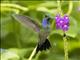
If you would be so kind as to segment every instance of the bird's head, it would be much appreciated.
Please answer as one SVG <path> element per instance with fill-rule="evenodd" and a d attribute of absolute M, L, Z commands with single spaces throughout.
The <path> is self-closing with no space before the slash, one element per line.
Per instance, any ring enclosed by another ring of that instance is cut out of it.
<path fill-rule="evenodd" d="M 50 21 L 52 18 L 50 16 L 46 15 L 45 16 L 42 21 L 42 27 L 44 28 L 48 28 L 50 25 Z"/>

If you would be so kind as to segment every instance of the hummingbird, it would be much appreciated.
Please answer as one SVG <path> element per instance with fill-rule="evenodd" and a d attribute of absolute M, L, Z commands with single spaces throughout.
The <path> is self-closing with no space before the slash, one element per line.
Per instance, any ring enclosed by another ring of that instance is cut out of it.
<path fill-rule="evenodd" d="M 38 33 L 38 39 L 39 37 L 37 45 L 36 52 L 37 53 L 40 51 L 46 50 L 50 48 L 51 46 L 50 42 L 48 38 L 50 31 L 50 20 L 51 20 L 50 16 L 45 15 L 45 16 L 42 21 L 42 24 L 41 25 L 39 24 L 33 19 L 31 17 L 18 14 L 13 14 L 12 17 L 19 22 L 25 26 L 25 27 L 33 29 L 34 31 Z M 39 29 L 42 27 L 43 30 Z"/>

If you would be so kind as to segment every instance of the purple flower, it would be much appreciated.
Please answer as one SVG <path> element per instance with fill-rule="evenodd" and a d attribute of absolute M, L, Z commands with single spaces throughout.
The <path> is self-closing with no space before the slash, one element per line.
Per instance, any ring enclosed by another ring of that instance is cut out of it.
<path fill-rule="evenodd" d="M 58 29 L 62 29 L 63 31 L 67 31 L 69 28 L 69 17 L 66 15 L 65 14 L 62 18 L 58 13 L 58 16 L 57 14 L 55 18 L 56 22 L 56 28 Z"/>

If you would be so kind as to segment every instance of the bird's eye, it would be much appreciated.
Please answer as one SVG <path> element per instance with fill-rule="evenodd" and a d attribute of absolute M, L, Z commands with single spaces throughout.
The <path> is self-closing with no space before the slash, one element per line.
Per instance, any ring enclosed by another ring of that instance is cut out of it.
<path fill-rule="evenodd" d="M 47 20 L 48 21 L 52 18 L 48 15 L 45 15 L 45 17 Z"/>

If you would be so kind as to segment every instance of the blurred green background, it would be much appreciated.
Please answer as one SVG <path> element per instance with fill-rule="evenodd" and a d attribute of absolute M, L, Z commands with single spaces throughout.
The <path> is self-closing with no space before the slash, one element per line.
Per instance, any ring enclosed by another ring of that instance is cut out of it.
<path fill-rule="evenodd" d="M 26 28 L 10 16 L 14 13 L 20 14 L 24 15 L 29 16 L 35 20 L 38 20 L 40 24 L 45 14 L 48 14 L 52 16 L 52 17 L 56 17 L 55 16 L 58 12 L 58 4 L 56 0 L 54 1 L 48 1 L 44 0 L 38 1 L 39 0 L 34 1 L 34 0 L 32 1 L 28 0 L 30 1 L 17 0 L 13 1 L 15 0 L 1 0 L 0 3 L 1 6 L 0 7 L 1 8 L 0 11 L 0 23 L 1 27 L 0 31 L 1 35 L 0 38 L 1 44 L 0 49 L 1 53 L 0 51 L 1 60 L 27 60 L 29 57 L 31 53 L 35 47 L 37 43 L 38 40 L 37 33 L 32 30 L 28 28 Z M 69 60 L 80 60 L 80 1 L 72 1 L 73 5 L 73 8 L 70 15 L 70 28 L 68 32 L 66 33 L 68 37 L 69 49 L 68 47 L 69 51 Z M 62 36 L 63 32 L 59 30 L 56 30 L 55 27 L 55 22 L 53 19 L 52 26 L 51 24 L 53 30 L 51 32 L 49 36 L 49 40 L 50 40 L 52 46 L 49 50 L 45 51 L 42 51 L 40 54 L 39 52 L 35 58 L 34 56 L 32 60 L 64 60 L 64 51 L 63 38 Z M 62 10 L 64 14 L 68 11 L 69 3 L 71 1 L 61 1 L 61 10 Z"/>

